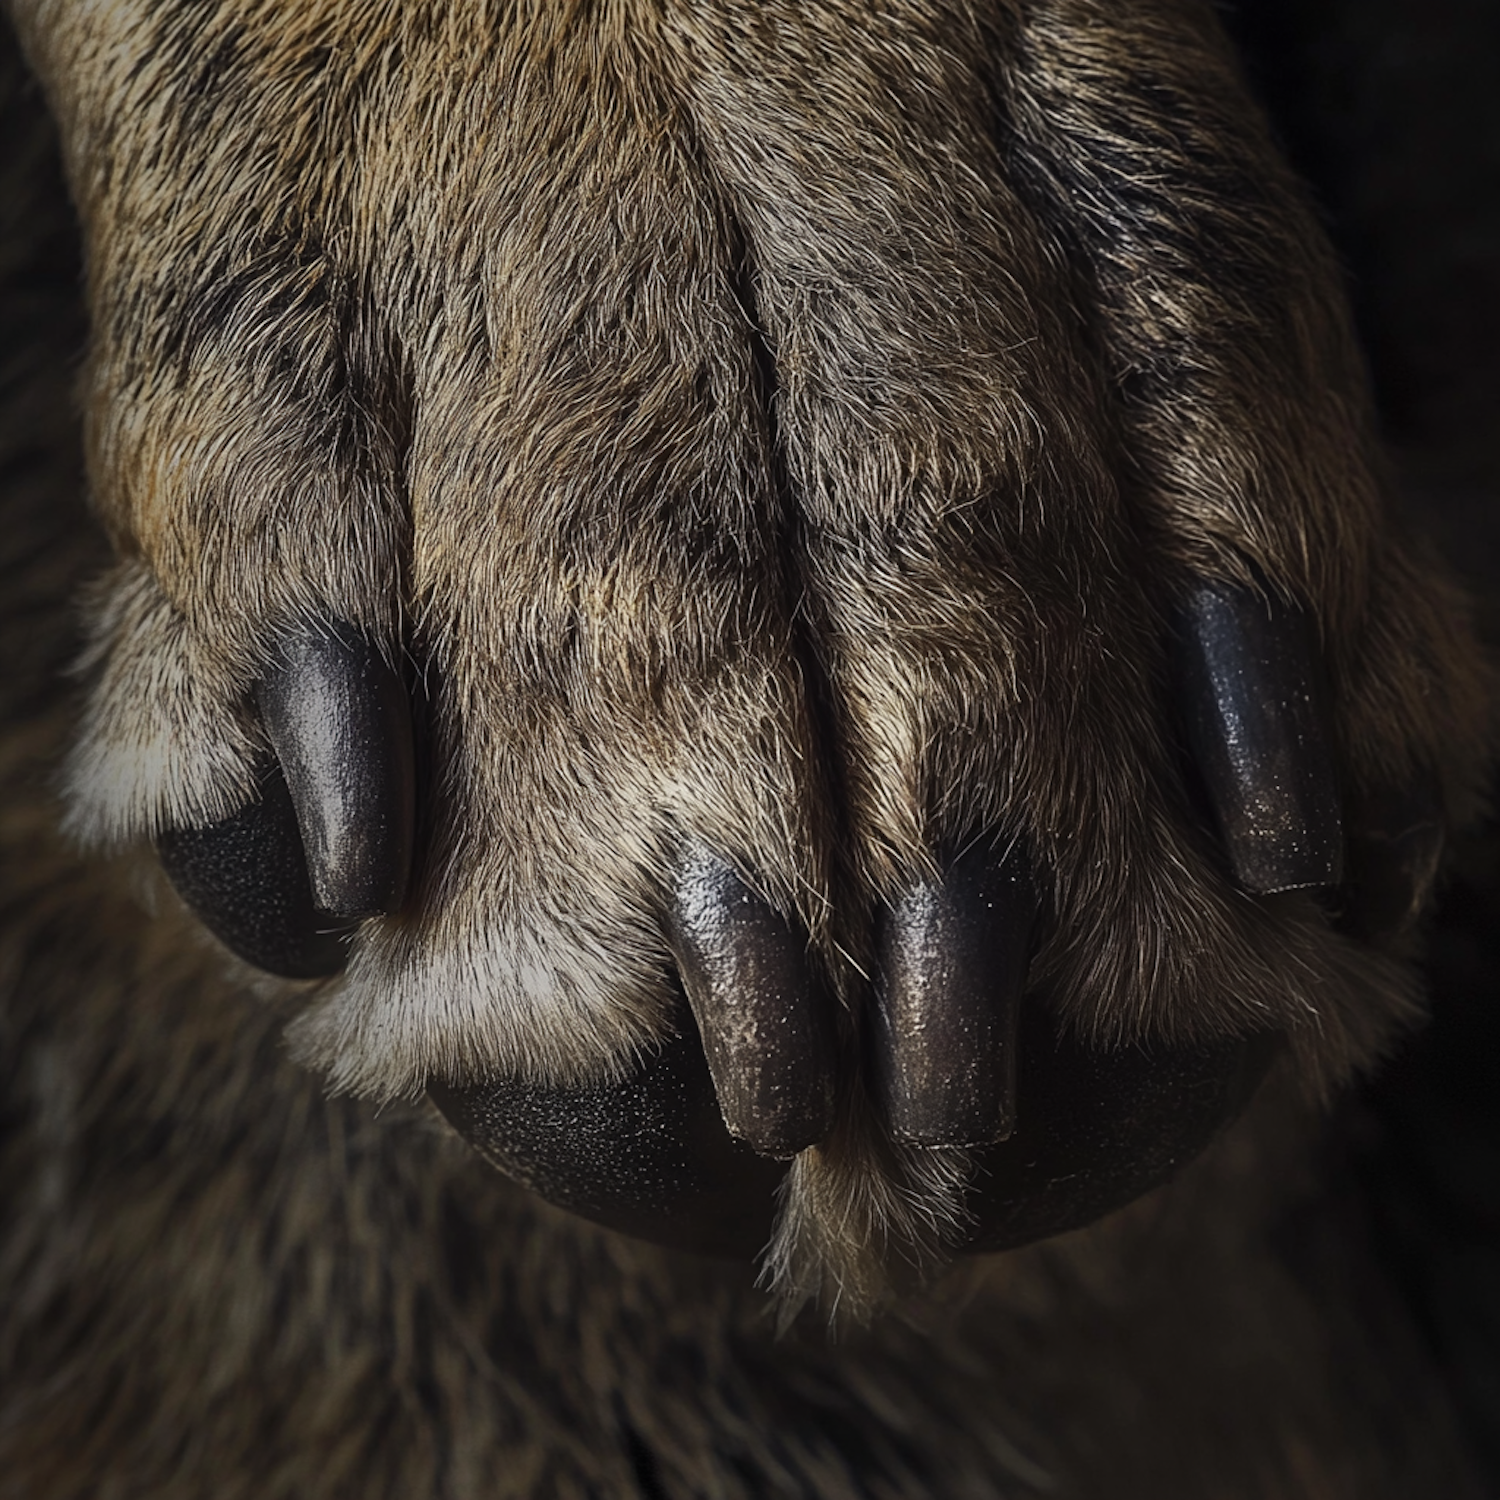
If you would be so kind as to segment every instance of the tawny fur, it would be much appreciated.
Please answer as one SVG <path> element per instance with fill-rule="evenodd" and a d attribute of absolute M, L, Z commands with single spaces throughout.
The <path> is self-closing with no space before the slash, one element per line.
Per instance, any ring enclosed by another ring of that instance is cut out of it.
<path fill-rule="evenodd" d="M 1335 937 L 1307 899 L 1252 903 L 1230 889 L 1176 782 L 1160 622 L 1189 571 L 1259 577 L 1315 612 L 1330 669 L 1344 766 L 1356 791 L 1433 767 L 1456 813 L 1468 806 L 1479 738 L 1478 677 L 1445 585 L 1409 552 L 1375 477 L 1365 398 L 1327 254 L 1202 14 L 1191 7 L 864 8 L 564 6 L 458 17 L 437 6 L 12 6 L 57 115 L 89 260 L 88 468 L 97 510 L 122 558 L 95 606 L 94 686 L 69 778 L 75 828 L 116 845 L 236 806 L 260 743 L 247 692 L 292 623 L 338 616 L 412 657 L 433 707 L 436 819 L 410 909 L 365 931 L 348 981 L 319 991 L 252 984 L 167 901 L 143 919 L 128 871 L 71 853 L 38 789 L 63 749 L 67 590 L 99 553 L 77 522 L 65 459 L 18 485 L 6 595 L 7 687 L 7 972 L 23 1134 L 6 1170 L 14 1191 L 3 1474 L 17 1494 L 634 1494 L 644 1441 L 662 1493 L 1410 1495 L 1466 1493 L 1457 1450 L 1426 1387 L 1354 1389 L 1320 1322 L 1260 1243 L 1290 1164 L 1244 1132 L 1164 1198 L 1100 1230 L 974 1271 L 966 1305 L 935 1303 L 844 1346 L 776 1342 L 744 1277 L 617 1241 L 527 1202 L 408 1110 L 378 1123 L 281 1059 L 281 1027 L 341 1086 L 385 1098 L 495 1068 L 576 1080 L 615 1070 L 663 1024 L 662 883 L 678 839 L 712 844 L 805 925 L 837 991 L 858 1010 L 870 910 L 959 839 L 1023 835 L 1051 887 L 1037 995 L 1100 1038 L 1289 1028 L 1307 1070 L 1332 1080 L 1372 1056 L 1406 1012 L 1401 972 Z M 778 1253 L 792 1280 L 874 1297 L 866 1245 L 925 1272 L 943 1245 L 944 1162 L 895 1157 L 866 1120 L 799 1162 Z M 6 438 L 67 455 L 56 364 L 11 376 Z M 1384 1418 L 1400 1460 L 1373 1474 L 1349 1457 Z M 1200 1438 L 1205 1393 L 1230 1390 L 1241 1419 Z M 1131 1431 L 1132 1379 L 1173 1442 Z"/>
<path fill-rule="evenodd" d="M 291 1030 L 298 1055 L 342 1089 L 382 1099 L 504 1071 L 571 1085 L 616 1075 L 670 1023 L 663 887 L 684 840 L 724 855 L 800 926 L 855 1024 L 868 996 L 868 925 L 877 906 L 971 838 L 1021 839 L 1038 863 L 1047 916 L 1033 987 L 1068 1022 L 1104 1043 L 1285 1029 L 1320 1087 L 1372 1057 L 1410 1007 L 1400 973 L 1333 935 L 1310 897 L 1253 902 L 1236 893 L 1183 796 L 1163 675 L 1163 619 L 1191 576 L 1250 580 L 1306 607 L 1317 623 L 1351 795 L 1436 772 L 1453 811 L 1468 810 L 1479 749 L 1480 692 L 1451 599 L 1387 514 L 1360 369 L 1328 250 L 1248 99 L 1205 6 L 1062 0 L 1032 6 L 556 4 L 497 11 L 437 3 L 58 6 L 24 0 L 14 10 L 54 105 L 87 244 L 94 336 L 87 380 L 88 469 L 99 510 L 124 560 L 96 615 L 97 688 L 69 775 L 75 829 L 113 843 L 222 816 L 249 796 L 260 746 L 246 703 L 254 681 L 298 622 L 343 619 L 414 662 L 432 717 L 431 827 L 406 909 L 362 932 L 346 979 L 322 991 Z M 868 1121 L 833 1177 L 881 1171 Z M 798 1237 L 817 1195 L 792 1192 L 783 1233 Z"/>

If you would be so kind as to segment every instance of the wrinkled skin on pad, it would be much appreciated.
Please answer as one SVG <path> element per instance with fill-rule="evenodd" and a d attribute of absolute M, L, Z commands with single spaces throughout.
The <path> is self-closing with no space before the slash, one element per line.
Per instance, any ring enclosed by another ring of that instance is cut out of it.
<path fill-rule="evenodd" d="M 275 4 L 113 6 L 59 25 L 37 0 L 14 8 L 59 120 L 89 247 L 95 336 L 87 380 L 91 482 L 123 561 L 96 600 L 92 695 L 68 777 L 76 829 L 103 842 L 217 828 L 251 803 L 275 739 L 303 831 L 322 824 L 292 740 L 257 708 L 300 631 L 353 632 L 421 684 L 424 744 L 411 863 L 370 903 L 341 978 L 299 996 L 292 1046 L 336 1086 L 378 1099 L 513 1080 L 540 1091 L 612 1088 L 678 1029 L 674 881 L 697 852 L 724 863 L 780 932 L 779 1011 L 835 1039 L 836 1126 L 821 1140 L 823 1063 L 803 1117 L 782 1109 L 787 1069 L 808 1059 L 735 1011 L 734 988 L 698 987 L 705 1053 L 731 1125 L 776 1152 L 794 1149 L 777 1251 L 819 1285 L 878 1286 L 880 1248 L 957 1237 L 977 1135 L 1009 1129 L 1007 1039 L 1031 1006 L 1098 1051 L 1206 1046 L 1281 1031 L 1299 1075 L 1323 1088 L 1374 1056 L 1413 1009 L 1405 970 L 1347 923 L 1333 927 L 1318 889 L 1351 811 L 1432 782 L 1442 822 L 1470 805 L 1482 709 L 1457 607 L 1386 501 L 1331 256 L 1243 90 L 1207 6 L 1066 0 L 1022 7 L 624 6 L 617 27 L 567 6 L 496 24 L 461 6 L 313 7 L 292 27 Z M 1025 982 L 997 959 L 997 1036 L 941 1004 L 910 1011 L 970 1076 L 999 1084 L 980 1130 L 958 1110 L 901 1124 L 893 1088 L 919 1073 L 873 1042 L 880 987 L 914 996 L 932 974 L 882 969 L 881 932 L 970 847 L 1025 849 L 1037 904 Z M 1302 622 L 1252 694 L 1261 741 L 1333 767 L 1311 801 L 1276 801 L 1291 761 L 1223 756 L 1237 699 L 1249 677 L 1174 665 L 1178 624 L 1206 596 Z M 306 139 L 286 145 L 287 59 L 310 38 Z M 186 113 L 159 71 L 185 52 L 217 59 Z M 1261 817 L 1294 835 L 1297 867 L 1246 863 Z M 854 1229 L 853 1200 L 882 1204 L 879 1234 Z M 1321 750 L 1296 715 L 1323 692 Z"/>

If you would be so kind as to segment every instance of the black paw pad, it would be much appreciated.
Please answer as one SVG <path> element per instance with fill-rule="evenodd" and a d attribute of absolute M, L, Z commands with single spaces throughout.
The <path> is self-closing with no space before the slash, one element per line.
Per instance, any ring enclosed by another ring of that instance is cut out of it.
<path fill-rule="evenodd" d="M 880 933 L 877 990 L 876 1069 L 889 1128 L 900 1141 L 927 1146 L 972 1146 L 1005 1140 L 1016 1124 L 1017 1034 L 1037 899 L 1028 860 L 1017 846 L 1002 856 L 977 845 L 952 862 L 940 882 L 915 885 L 885 914 Z"/>
<path fill-rule="evenodd" d="M 1010 1139 L 972 1153 L 976 1173 L 967 1204 L 971 1218 L 970 1251 L 1006 1250 L 1086 1225 L 1164 1183 L 1201 1152 L 1246 1105 L 1282 1045 L 1273 1034 L 1189 1045 L 1142 1044 L 1097 1049 L 1060 1028 L 1044 1004 L 1025 1007 L 1020 1027 L 1019 1119 Z"/>
<path fill-rule="evenodd" d="M 683 1015 L 679 1035 L 639 1061 L 630 1077 L 616 1084 L 573 1090 L 502 1078 L 465 1088 L 430 1082 L 429 1095 L 457 1131 L 495 1167 L 555 1205 L 622 1232 L 700 1253 L 750 1259 L 763 1248 L 771 1233 L 776 1191 L 787 1169 L 729 1136 L 690 1016 Z"/>
<path fill-rule="evenodd" d="M 279 769 L 272 765 L 262 778 L 259 799 L 220 823 L 201 829 L 173 829 L 158 836 L 157 849 L 162 865 L 181 896 L 214 935 L 239 957 L 262 970 L 288 978 L 317 978 L 337 973 L 345 966 L 350 925 L 319 911 L 314 901 L 292 799 Z"/>
<path fill-rule="evenodd" d="M 1215 582 L 1198 584 L 1181 611 L 1176 643 L 1176 678 L 1187 740 L 1213 807 L 1235 878 L 1243 889 L 1255 894 L 1338 885 L 1342 879 L 1343 835 L 1338 782 L 1329 745 L 1307 624 L 1298 612 L 1246 588 Z"/>
<path fill-rule="evenodd" d="M 313 894 L 320 909 L 349 919 L 394 911 L 404 895 L 412 854 L 414 793 L 413 744 L 410 703 L 403 683 L 366 638 L 344 625 L 302 630 L 285 640 L 278 666 L 261 681 L 257 697 L 264 723 L 287 781 L 301 832 Z"/>
<path fill-rule="evenodd" d="M 727 864 L 705 851 L 692 851 L 681 864 L 668 907 L 669 936 L 699 1032 L 725 1123 L 731 1132 L 767 1156 L 785 1158 L 822 1140 L 830 1130 L 834 1111 L 834 1041 L 826 1004 L 808 965 L 806 940 L 737 877 Z"/>

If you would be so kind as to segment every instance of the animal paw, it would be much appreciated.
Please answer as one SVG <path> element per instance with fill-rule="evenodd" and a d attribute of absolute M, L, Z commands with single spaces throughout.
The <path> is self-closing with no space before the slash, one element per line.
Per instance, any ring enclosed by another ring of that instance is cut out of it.
<path fill-rule="evenodd" d="M 427 1091 L 492 1160 L 560 1202 L 629 1229 L 720 1250 L 761 1244 L 784 1178 L 775 1264 L 788 1280 L 860 1282 L 865 1264 L 1010 1243 L 1084 1221 L 1162 1179 L 1241 1103 L 1277 1037 L 1318 1087 L 1369 1061 L 1413 1003 L 1390 940 L 1425 899 L 1444 820 L 1468 809 L 1481 746 L 1481 685 L 1455 601 L 1389 506 L 1331 257 L 1245 95 L 1205 6 L 1054 0 L 1027 7 L 844 7 L 632 6 L 616 20 L 562 6 L 500 21 L 436 2 L 352 20 L 286 6 L 118 7 L 80 16 L 41 63 L 62 116 L 91 253 L 90 470 L 122 562 L 95 604 L 94 689 L 69 776 L 75 827 L 102 842 L 152 837 L 184 897 L 250 963 L 292 976 L 326 975 L 291 1030 L 298 1054 L 340 1087 L 379 1097 Z"/>

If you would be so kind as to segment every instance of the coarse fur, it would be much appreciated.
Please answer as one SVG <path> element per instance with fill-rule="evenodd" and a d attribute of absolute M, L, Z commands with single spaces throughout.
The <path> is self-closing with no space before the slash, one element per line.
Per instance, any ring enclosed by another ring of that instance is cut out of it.
<path fill-rule="evenodd" d="M 1237 896 L 1186 805 L 1162 667 L 1163 617 L 1192 575 L 1253 580 L 1307 607 L 1325 648 L 1342 764 L 1358 796 L 1432 768 L 1456 814 L 1472 805 L 1482 690 L 1450 593 L 1389 513 L 1333 269 L 1207 18 L 1192 6 L 959 8 L 541 6 L 515 13 L 352 5 L 12 5 L 55 112 L 86 241 L 93 347 L 84 384 L 89 485 L 120 560 L 94 596 L 90 694 L 68 777 L 74 831 L 109 845 L 224 814 L 248 794 L 259 737 L 247 693 L 293 621 L 351 620 L 415 663 L 431 713 L 433 792 L 419 888 L 407 912 L 365 930 L 347 981 L 312 989 L 257 980 L 212 945 L 163 889 L 143 921 L 139 857 L 84 858 L 60 834 L 46 786 L 68 736 L 69 589 L 103 557 L 80 517 L 55 327 L 46 304 L 46 157 L 18 96 L 16 181 L 7 344 L 6 787 L 7 1283 L 0 1487 L 21 1495 L 1059 1494 L 1307 1497 L 1469 1494 L 1460 1445 L 1391 1308 L 1321 1300 L 1266 1252 L 1264 1236 L 1306 1170 L 1282 1080 L 1249 1121 L 1167 1192 L 1090 1232 L 966 1270 L 900 1317 L 831 1345 L 805 1328 L 777 1342 L 749 1274 L 628 1243 L 540 1206 L 475 1163 L 419 1106 L 333 1099 L 281 1054 L 280 1034 L 343 1089 L 388 1101 L 493 1068 L 577 1080 L 617 1070 L 665 1014 L 661 891 L 680 839 L 718 848 L 808 930 L 834 990 L 858 1013 L 872 907 L 962 840 L 1024 837 L 1050 886 L 1036 994 L 1101 1041 L 1287 1028 L 1304 1073 L 1331 1083 L 1376 1053 L 1410 1005 L 1398 966 L 1331 933 L 1310 898 Z M 865 1120 L 801 1160 L 778 1252 L 793 1280 L 877 1295 L 867 1244 L 941 1248 L 945 1161 L 895 1149 Z"/>
<path fill-rule="evenodd" d="M 383 1100 L 502 1073 L 573 1086 L 616 1076 L 672 1023 L 663 905 L 673 863 L 688 844 L 715 850 L 809 934 L 811 954 L 858 1032 L 875 910 L 971 840 L 1021 841 L 1038 867 L 1045 911 L 1032 992 L 1100 1044 L 1283 1030 L 1315 1086 L 1346 1078 L 1412 1013 L 1403 975 L 1384 958 L 1334 935 L 1311 895 L 1239 896 L 1185 797 L 1163 667 L 1165 620 L 1193 577 L 1237 579 L 1306 608 L 1320 639 L 1350 801 L 1435 773 L 1451 811 L 1468 810 L 1479 759 L 1480 689 L 1452 599 L 1386 504 L 1360 371 L 1331 259 L 1205 8 L 1192 3 L 848 6 L 593 4 L 123 4 L 80 9 L 27 0 L 12 7 L 54 108 L 86 243 L 93 333 L 85 405 L 90 488 L 121 560 L 94 606 L 93 694 L 68 777 L 74 833 L 111 845 L 225 817 L 252 795 L 262 743 L 248 700 L 290 629 L 343 620 L 414 663 L 430 720 L 430 798 L 415 890 L 397 915 L 365 925 L 344 979 L 313 994 L 290 1030 L 296 1055 L 340 1089 Z M 774 1262 L 860 1298 L 881 1278 L 862 1226 L 924 1261 L 949 1233 L 963 1160 L 904 1151 L 859 1110 L 791 1174 Z"/>

